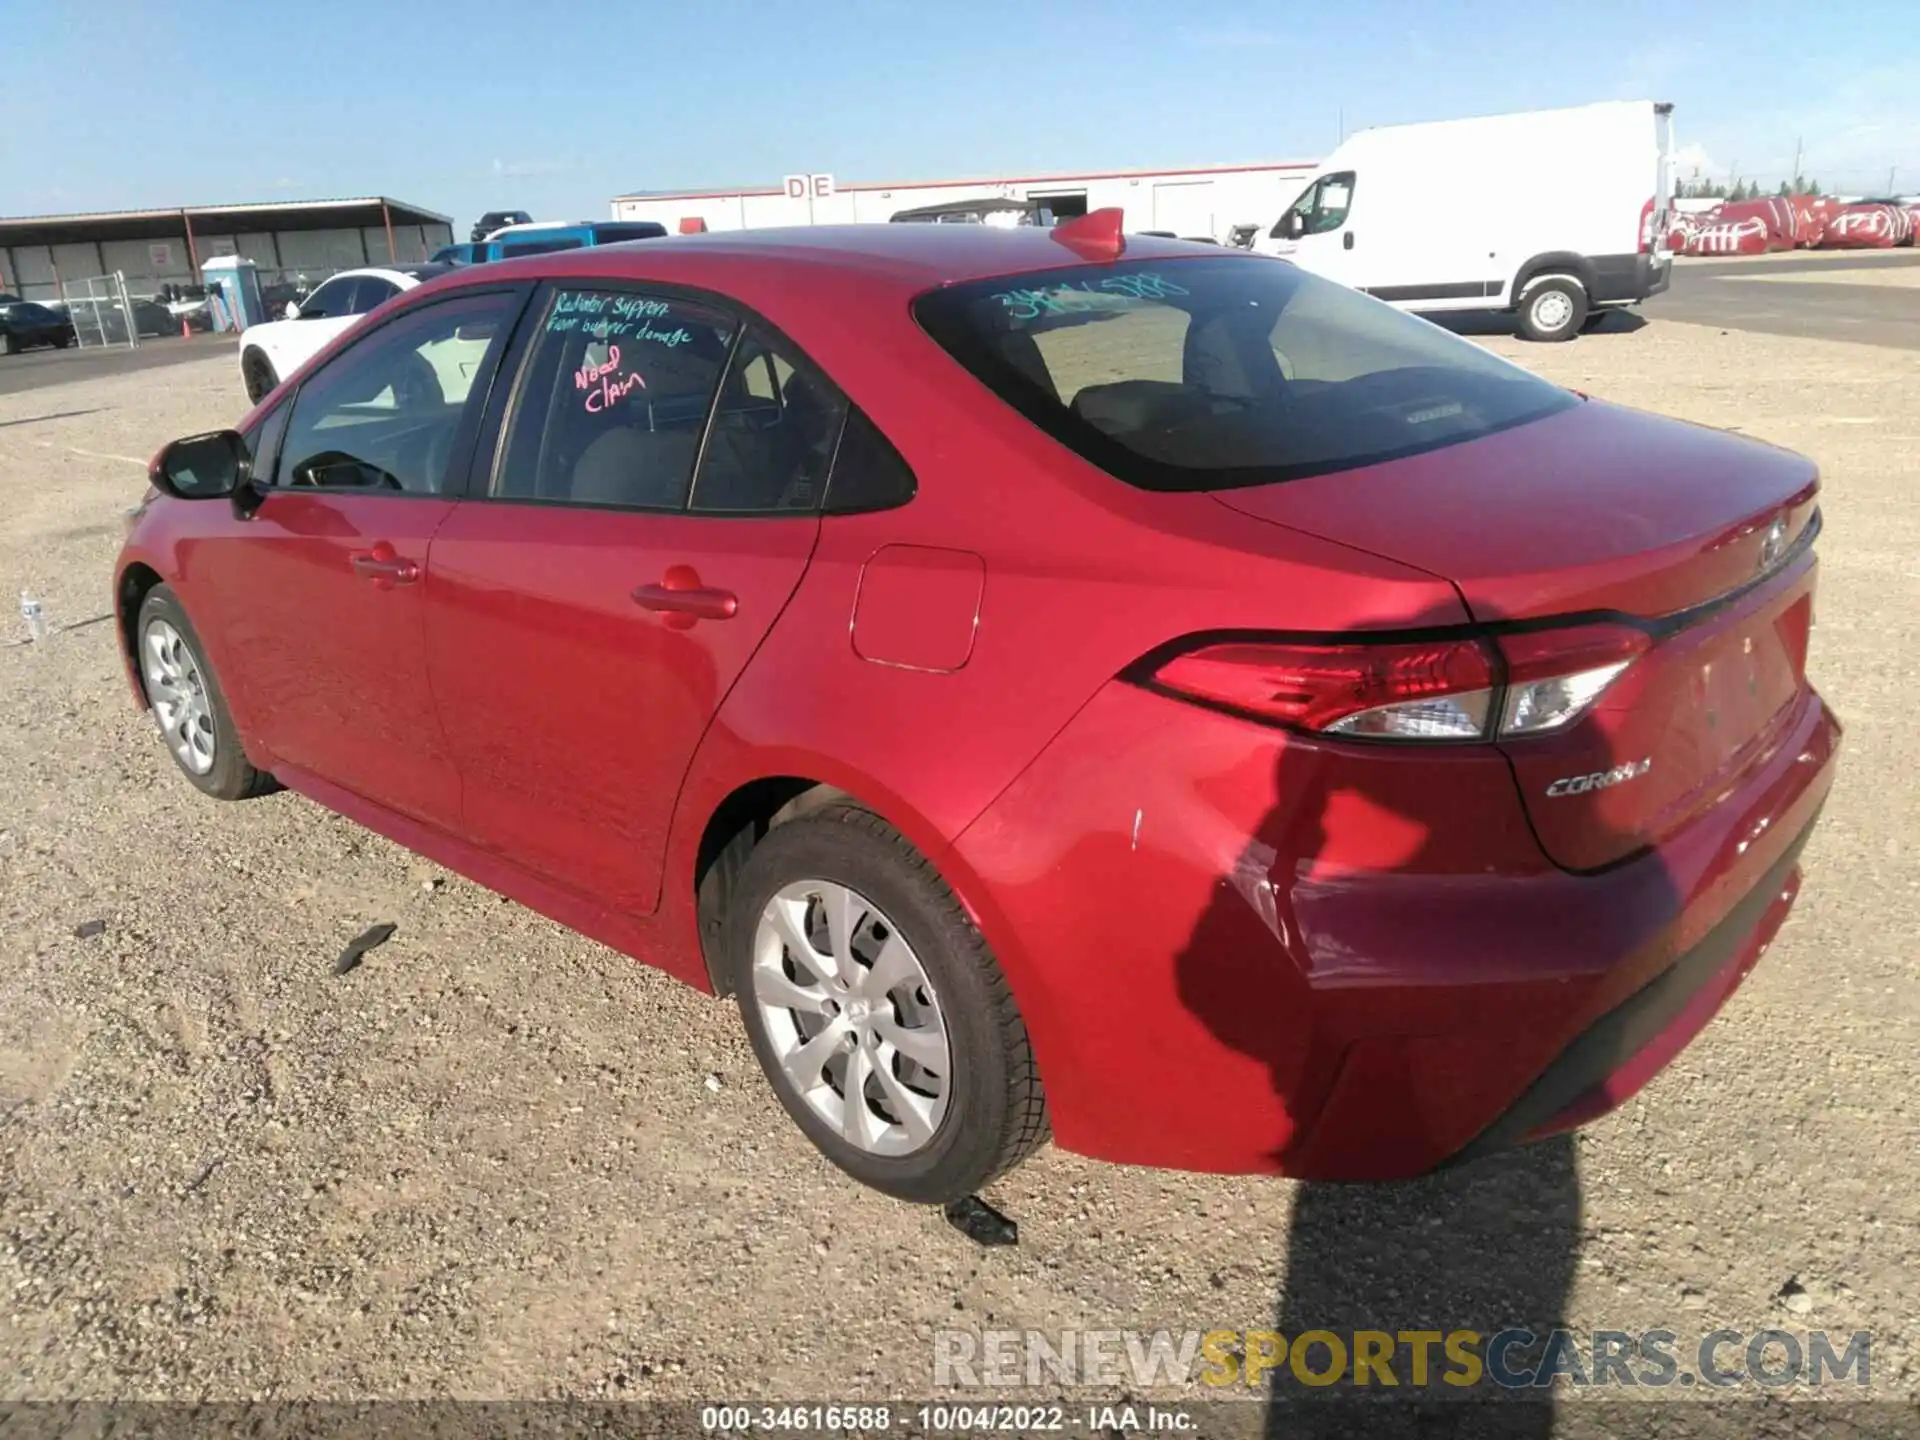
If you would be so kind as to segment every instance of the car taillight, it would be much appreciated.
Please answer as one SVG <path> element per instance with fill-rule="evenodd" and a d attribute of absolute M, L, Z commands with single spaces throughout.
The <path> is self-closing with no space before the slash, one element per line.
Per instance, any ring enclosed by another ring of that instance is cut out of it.
<path fill-rule="evenodd" d="M 1500 636 L 1499 645 L 1506 664 L 1506 685 L 1498 734 L 1503 738 L 1547 733 L 1570 725 L 1590 710 L 1603 693 L 1652 642 L 1645 633 L 1625 626 L 1605 624 Z"/>
<path fill-rule="evenodd" d="M 1649 643 L 1644 634 L 1626 627 L 1599 625 L 1500 637 L 1498 653 L 1486 637 L 1472 636 L 1381 643 L 1250 641 L 1205 644 L 1167 659 L 1152 672 L 1152 683 L 1163 691 L 1299 730 L 1335 736 L 1396 741 L 1468 741 L 1534 735 L 1560 729 L 1579 719 Z"/>
<path fill-rule="evenodd" d="M 1407 740 L 1469 740 L 1484 737 L 1493 699 L 1494 657 L 1482 640 L 1468 639 L 1386 644 L 1251 642 L 1209 645 L 1175 657 L 1155 671 L 1154 681 L 1165 689 L 1292 727 L 1329 734 Z"/>

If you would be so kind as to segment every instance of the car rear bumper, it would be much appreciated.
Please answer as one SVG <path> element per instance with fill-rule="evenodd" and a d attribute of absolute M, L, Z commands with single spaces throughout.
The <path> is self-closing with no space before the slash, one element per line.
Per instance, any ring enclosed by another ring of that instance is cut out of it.
<path fill-rule="evenodd" d="M 1180 1168 L 1348 1180 L 1398 1178 L 1585 1122 L 1627 1099 L 1709 1021 L 1780 927 L 1797 887 L 1797 854 L 1830 785 L 1840 727 L 1815 695 L 1804 695 L 1788 741 L 1738 793 L 1659 847 L 1593 875 L 1569 875 L 1539 855 L 1509 775 L 1478 771 L 1479 758 L 1324 746 L 1117 684 L 1107 687 L 954 846 L 975 912 L 1026 1014 L 1060 1144 L 1101 1159 Z"/>

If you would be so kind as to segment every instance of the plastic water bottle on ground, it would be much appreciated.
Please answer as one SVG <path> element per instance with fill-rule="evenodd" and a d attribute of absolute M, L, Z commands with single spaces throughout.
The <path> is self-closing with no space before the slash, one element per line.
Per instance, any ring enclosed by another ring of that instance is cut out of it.
<path fill-rule="evenodd" d="M 20 602 L 20 613 L 31 642 L 40 642 L 46 639 L 50 633 L 50 627 L 42 603 L 28 592 L 22 591 Z"/>

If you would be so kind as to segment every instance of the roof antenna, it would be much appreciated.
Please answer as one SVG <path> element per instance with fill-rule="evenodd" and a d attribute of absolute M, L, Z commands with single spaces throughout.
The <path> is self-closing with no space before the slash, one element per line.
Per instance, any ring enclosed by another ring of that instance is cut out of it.
<path fill-rule="evenodd" d="M 1122 207 L 1107 207 L 1088 212 L 1053 228 L 1050 236 L 1089 261 L 1110 261 L 1118 259 L 1124 251 L 1123 212 Z"/>

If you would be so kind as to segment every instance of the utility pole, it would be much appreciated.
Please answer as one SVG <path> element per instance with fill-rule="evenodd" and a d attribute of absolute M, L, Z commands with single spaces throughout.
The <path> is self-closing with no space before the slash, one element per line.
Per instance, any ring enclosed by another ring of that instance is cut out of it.
<path fill-rule="evenodd" d="M 1897 171 L 1897 165 L 1890 167 L 1888 184 L 1886 192 L 1889 198 L 1894 197 L 1897 193 L 1895 189 L 1895 178 Z"/>
<path fill-rule="evenodd" d="M 1799 185 L 1802 172 L 1802 138 L 1797 136 L 1795 158 L 1790 182 L 1795 188 Z"/>

